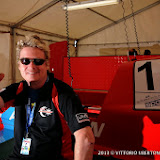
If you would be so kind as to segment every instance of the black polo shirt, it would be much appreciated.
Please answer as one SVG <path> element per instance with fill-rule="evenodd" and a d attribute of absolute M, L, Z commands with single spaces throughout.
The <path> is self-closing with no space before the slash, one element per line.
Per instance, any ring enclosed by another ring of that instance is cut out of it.
<path fill-rule="evenodd" d="M 1 91 L 0 95 L 3 99 L 5 103 L 9 101 L 14 99 L 15 113 L 15 122 L 14 131 L 15 143 L 13 153 L 10 158 L 10 160 L 23 159 L 30 159 L 39 160 L 43 159 L 48 160 L 52 157 L 53 160 L 60 160 L 64 158 L 61 155 L 62 142 L 61 139 L 63 135 L 61 122 L 59 117 L 58 112 L 54 105 L 52 101 L 52 87 L 54 82 L 58 92 L 58 96 L 59 108 L 65 119 L 72 133 L 80 129 L 90 125 L 90 123 L 78 97 L 77 97 L 72 88 L 65 83 L 55 78 L 50 72 L 48 76 L 48 80 L 43 87 L 36 91 L 31 91 L 26 81 L 22 81 L 23 85 L 23 90 L 17 96 L 16 94 L 18 87 L 20 83 L 16 83 L 9 86 L 2 92 Z M 36 107 L 33 121 L 29 129 L 29 138 L 31 138 L 31 147 L 29 155 L 21 155 L 20 152 L 22 143 L 22 139 L 25 137 L 26 133 L 26 107 L 25 107 L 28 102 L 29 97 L 36 101 Z"/>

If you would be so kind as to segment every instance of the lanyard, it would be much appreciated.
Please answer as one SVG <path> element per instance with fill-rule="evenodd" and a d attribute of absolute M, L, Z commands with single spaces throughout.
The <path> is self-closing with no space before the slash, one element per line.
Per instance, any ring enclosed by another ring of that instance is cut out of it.
<path fill-rule="evenodd" d="M 28 101 L 28 105 L 27 103 L 26 108 L 27 112 L 26 117 L 26 137 L 28 137 L 28 133 L 29 133 L 28 129 L 31 125 L 33 121 L 35 108 L 36 107 L 36 103 L 33 104 L 33 108 L 31 108 L 31 101 L 29 97 Z"/>

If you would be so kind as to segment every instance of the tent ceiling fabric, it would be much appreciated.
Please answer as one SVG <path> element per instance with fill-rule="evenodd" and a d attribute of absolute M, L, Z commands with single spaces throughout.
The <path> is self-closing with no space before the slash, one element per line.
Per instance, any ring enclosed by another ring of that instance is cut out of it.
<path fill-rule="evenodd" d="M 69 23 L 70 37 L 77 39 L 87 34 L 96 30 L 102 26 L 104 26 L 110 24 L 111 22 L 98 15 L 93 13 L 89 10 L 78 10 L 80 11 L 69 12 Z M 39 15 L 34 19 L 34 18 L 23 25 L 29 26 L 32 28 L 36 28 L 51 32 L 56 33 L 61 33 L 59 34 L 64 35 L 66 34 L 65 23 L 65 12 L 64 12 L 61 7 L 63 5 L 59 3 L 60 4 L 58 4 Z M 50 15 L 49 18 L 50 21 L 48 21 L 48 15 Z M 43 23 L 42 24 L 41 19 L 43 19 Z"/>
<path fill-rule="evenodd" d="M 36 5 L 37 0 L 30 0 L 32 1 L 24 0 L 1 0 L 0 11 L 0 20 L 5 21 L 9 23 L 13 23 L 13 24 L 18 22 L 23 16 L 24 15 L 32 8 L 32 10 L 27 14 L 31 14 L 37 10 L 42 7 L 46 4 L 50 2 L 52 0 L 39 0 L 39 1 Z M 35 6 L 34 7 L 34 8 L 31 7 Z"/>
<path fill-rule="evenodd" d="M 26 29 L 30 29 L 42 31 L 57 35 L 64 38 L 66 35 L 66 31 L 65 12 L 62 8 L 62 5 L 65 5 L 64 1 L 48 0 L 1 0 L 0 11 L 0 24 L 4 24 L 13 27 Z M 117 23 L 121 20 L 123 20 L 123 15 L 122 4 L 108 6 L 72 11 L 69 12 L 69 26 L 70 38 L 75 39 L 79 39 L 83 38 L 92 33 L 94 34 L 101 29 L 108 27 L 106 26 L 111 26 Z M 160 0 L 133 0 L 134 8 L 134 12 L 138 14 L 139 13 L 149 9 L 160 4 Z M 125 16 L 131 15 L 131 9 L 130 0 L 124 0 Z M 26 16 L 29 18 L 25 20 Z M 22 20 L 23 23 L 19 25 Z"/>

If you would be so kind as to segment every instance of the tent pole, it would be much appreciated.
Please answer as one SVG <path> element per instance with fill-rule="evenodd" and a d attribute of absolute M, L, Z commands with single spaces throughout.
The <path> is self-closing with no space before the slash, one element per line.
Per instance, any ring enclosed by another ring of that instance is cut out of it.
<path fill-rule="evenodd" d="M 11 37 L 11 53 L 10 57 L 11 71 L 11 83 L 15 83 L 16 81 L 16 61 L 17 63 L 16 58 L 16 35 L 15 28 L 12 28 L 11 26 L 11 33 L 10 31 Z"/>

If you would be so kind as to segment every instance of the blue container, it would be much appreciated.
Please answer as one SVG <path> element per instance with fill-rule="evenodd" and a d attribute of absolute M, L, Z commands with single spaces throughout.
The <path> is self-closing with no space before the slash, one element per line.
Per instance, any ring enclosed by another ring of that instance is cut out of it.
<path fill-rule="evenodd" d="M 4 125 L 4 129 L 14 130 L 14 122 L 15 112 L 15 108 L 13 107 L 8 108 L 4 113 L 3 113 L 1 117 L 2 121 L 2 122 Z"/>

